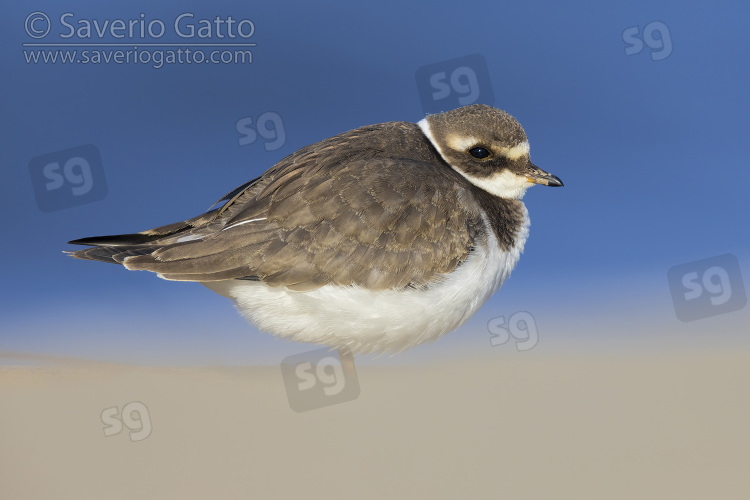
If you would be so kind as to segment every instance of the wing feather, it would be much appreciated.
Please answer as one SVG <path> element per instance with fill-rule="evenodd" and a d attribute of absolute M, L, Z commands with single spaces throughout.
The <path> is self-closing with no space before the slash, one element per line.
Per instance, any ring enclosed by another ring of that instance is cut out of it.
<path fill-rule="evenodd" d="M 131 235 L 76 240 L 75 243 L 98 246 L 73 253 L 73 257 L 122 263 L 129 269 L 154 271 L 166 279 L 190 281 L 209 281 L 242 278 L 258 279 L 272 286 L 285 286 L 297 290 L 310 290 L 327 284 L 367 286 L 378 290 L 427 285 L 456 268 L 467 256 L 484 227 L 480 217 L 464 180 L 444 163 L 428 145 L 421 145 L 423 150 L 406 152 L 400 157 L 380 155 L 378 151 L 386 149 L 388 140 L 357 158 L 347 147 L 348 142 L 377 129 L 366 127 L 302 149 L 279 163 L 262 176 L 228 193 L 218 202 L 227 201 L 222 207 L 192 219 Z M 392 135 L 413 133 L 415 124 L 384 124 Z M 327 153 L 326 162 L 318 160 Z"/>

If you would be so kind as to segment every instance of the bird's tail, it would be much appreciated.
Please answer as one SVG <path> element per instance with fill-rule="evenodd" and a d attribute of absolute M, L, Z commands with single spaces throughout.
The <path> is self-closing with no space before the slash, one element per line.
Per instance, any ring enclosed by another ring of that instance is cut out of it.
<path fill-rule="evenodd" d="M 66 251 L 65 253 L 77 259 L 99 261 L 117 264 L 121 264 L 126 257 L 150 254 L 155 249 L 152 243 L 164 237 L 159 235 L 140 233 L 129 234 L 106 236 L 88 237 L 74 240 L 67 243 L 71 244 L 91 246 L 90 248 L 74 251 Z"/>

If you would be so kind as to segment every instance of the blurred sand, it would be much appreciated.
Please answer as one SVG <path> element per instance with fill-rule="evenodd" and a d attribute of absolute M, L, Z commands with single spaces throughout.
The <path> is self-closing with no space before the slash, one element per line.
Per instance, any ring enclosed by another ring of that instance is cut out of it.
<path fill-rule="evenodd" d="M 45 368 L 0 367 L 0 499 L 328 498 L 697 499 L 750 499 L 750 351 L 733 353 L 514 356 L 437 362 L 415 366 L 358 366 L 361 394 L 356 400 L 298 414 L 289 408 L 279 367 L 241 368 L 152 368 L 87 363 Z M 105 438 L 100 415 L 104 409 L 135 401 L 143 402 L 148 409 L 153 432 L 141 441 L 130 441 L 127 430 Z"/>

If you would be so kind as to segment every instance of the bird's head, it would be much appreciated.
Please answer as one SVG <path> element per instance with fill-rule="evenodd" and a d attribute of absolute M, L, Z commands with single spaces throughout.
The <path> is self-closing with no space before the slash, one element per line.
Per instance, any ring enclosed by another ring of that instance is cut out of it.
<path fill-rule="evenodd" d="M 482 104 L 474 104 L 443 113 L 429 115 L 419 122 L 419 126 L 447 163 L 474 185 L 498 197 L 520 199 L 528 188 L 534 184 L 541 184 L 555 187 L 564 185 L 558 177 L 543 170 L 531 162 L 527 137 L 520 123 L 505 111 Z"/>

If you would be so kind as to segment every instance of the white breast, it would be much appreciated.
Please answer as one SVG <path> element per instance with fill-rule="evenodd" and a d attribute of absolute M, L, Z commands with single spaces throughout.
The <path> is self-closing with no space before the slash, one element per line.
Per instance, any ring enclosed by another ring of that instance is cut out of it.
<path fill-rule="evenodd" d="M 524 223 L 516 236 L 516 245 L 506 252 L 501 251 L 496 238 L 486 222 L 488 238 L 487 245 L 477 245 L 464 263 L 441 281 L 424 290 L 417 289 L 373 291 L 358 287 L 343 287 L 330 284 L 309 292 L 290 291 L 284 287 L 270 287 L 259 281 L 233 280 L 201 283 L 214 291 L 232 299 L 241 314 L 261 329 L 290 340 L 316 343 L 337 348 L 347 346 L 355 353 L 398 352 L 422 343 L 434 340 L 460 326 L 480 308 L 501 285 L 516 265 L 528 234 L 529 219 L 524 207 Z"/>

